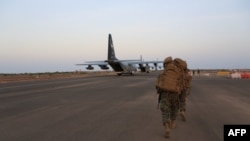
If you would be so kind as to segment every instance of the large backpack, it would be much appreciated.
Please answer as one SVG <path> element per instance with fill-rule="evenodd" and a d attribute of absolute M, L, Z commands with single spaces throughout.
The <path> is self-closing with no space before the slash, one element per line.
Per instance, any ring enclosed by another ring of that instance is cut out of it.
<path fill-rule="evenodd" d="M 163 91 L 168 92 L 179 94 L 180 94 L 183 88 L 183 73 L 182 68 L 178 67 L 175 62 L 176 61 L 172 61 L 172 62 L 167 64 L 164 69 L 164 71 L 160 74 L 159 75 L 157 79 L 156 86 L 158 88 Z"/>
<path fill-rule="evenodd" d="M 192 79 L 192 77 L 189 73 L 185 72 L 184 75 L 184 86 L 186 89 L 190 88 L 191 83 Z"/>
<path fill-rule="evenodd" d="M 190 86 L 191 81 L 188 75 L 188 73 L 187 69 L 188 69 L 186 61 L 185 61 L 180 58 L 175 58 L 174 61 L 176 65 L 180 68 L 183 74 L 183 80 L 182 78 L 183 82 L 183 87 L 185 88 L 189 88 Z"/>
<path fill-rule="evenodd" d="M 177 66 L 184 70 L 185 69 L 187 69 L 187 65 L 186 61 L 183 60 L 179 58 L 175 58 L 174 61 Z"/>

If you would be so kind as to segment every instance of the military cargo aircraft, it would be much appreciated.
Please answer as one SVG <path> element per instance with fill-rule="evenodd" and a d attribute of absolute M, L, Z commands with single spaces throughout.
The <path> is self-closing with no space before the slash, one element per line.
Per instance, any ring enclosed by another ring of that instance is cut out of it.
<path fill-rule="evenodd" d="M 93 64 L 98 66 L 103 70 L 108 70 L 110 65 L 116 73 L 117 71 L 117 75 L 121 75 L 125 74 L 132 75 L 137 71 L 137 68 L 139 68 L 141 72 L 146 72 L 148 73 L 150 68 L 149 64 L 153 64 L 154 65 L 156 70 L 157 70 L 158 63 L 163 63 L 163 61 L 142 61 L 142 59 L 134 60 L 121 60 L 117 59 L 115 54 L 114 47 L 111 34 L 109 34 L 108 39 L 108 55 L 107 60 L 103 61 L 89 61 L 82 64 L 75 64 L 78 65 L 87 65 L 86 69 L 89 70 L 94 70 Z"/>

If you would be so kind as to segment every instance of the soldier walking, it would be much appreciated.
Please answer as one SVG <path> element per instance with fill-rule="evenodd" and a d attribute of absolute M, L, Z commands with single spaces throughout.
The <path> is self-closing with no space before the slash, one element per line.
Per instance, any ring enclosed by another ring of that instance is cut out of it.
<path fill-rule="evenodd" d="M 172 129 L 176 128 L 176 124 L 175 122 L 177 113 L 179 109 L 179 94 L 181 93 L 183 86 L 183 73 L 182 73 L 180 68 L 176 65 L 176 61 L 172 59 L 171 55 L 165 59 L 163 63 L 164 69 L 163 73 L 159 74 L 158 79 L 157 77 L 156 88 L 157 92 L 159 95 L 160 108 L 162 115 L 162 122 L 165 129 L 165 136 L 166 138 L 170 138 L 170 129 Z"/>
<path fill-rule="evenodd" d="M 185 116 L 186 108 L 186 99 L 187 97 L 190 93 L 191 85 L 190 87 L 191 83 L 192 77 L 189 73 L 188 69 L 186 68 L 184 68 L 184 87 L 182 91 L 179 96 L 179 102 L 180 102 L 179 106 L 180 114 L 182 118 L 183 121 L 186 121 L 186 114 Z"/>

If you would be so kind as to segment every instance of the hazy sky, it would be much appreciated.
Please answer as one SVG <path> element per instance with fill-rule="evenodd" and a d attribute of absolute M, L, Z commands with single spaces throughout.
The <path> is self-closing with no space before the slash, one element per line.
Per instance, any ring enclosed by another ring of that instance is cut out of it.
<path fill-rule="evenodd" d="M 107 59 L 108 33 L 112 34 L 116 55 L 118 59 L 139 59 L 141 54 L 144 60 L 163 60 L 166 56 L 178 57 L 182 58 L 188 62 L 189 68 L 224 68 L 228 69 L 235 68 L 250 68 L 250 0 L 132 0 L 59 0 L 0 0 L 0 73 L 46 72 L 83 70 L 84 66 L 74 66 L 85 61 L 103 60 Z"/>

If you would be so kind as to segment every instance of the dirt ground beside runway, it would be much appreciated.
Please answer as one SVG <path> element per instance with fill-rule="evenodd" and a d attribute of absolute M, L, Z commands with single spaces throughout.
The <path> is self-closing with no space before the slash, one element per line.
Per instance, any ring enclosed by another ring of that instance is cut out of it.
<path fill-rule="evenodd" d="M 64 78 L 81 77 L 95 76 L 100 75 L 115 75 L 115 73 L 113 72 L 56 72 L 54 73 L 33 73 L 15 74 L 0 74 L 0 84 L 3 83 L 8 83 L 22 81 L 42 80 L 57 79 Z"/>
<path fill-rule="evenodd" d="M 51 72 L 45 73 L 31 73 L 13 74 L 0 74 L 0 84 L 2 83 L 6 83 L 22 81 L 39 80 L 58 79 L 62 78 L 81 77 L 93 76 L 104 75 L 116 75 L 116 73 L 112 71 L 87 71 L 85 72 L 55 72 L 49 73 Z M 201 69 L 199 74 L 197 71 L 198 70 L 191 70 L 191 73 L 196 76 L 198 75 L 201 76 L 216 77 L 214 76 L 227 77 L 231 77 L 227 75 L 230 74 L 231 70 L 227 70 L 223 69 L 224 70 L 206 69 Z M 244 72 L 250 72 L 250 70 L 249 69 L 245 69 Z"/>

